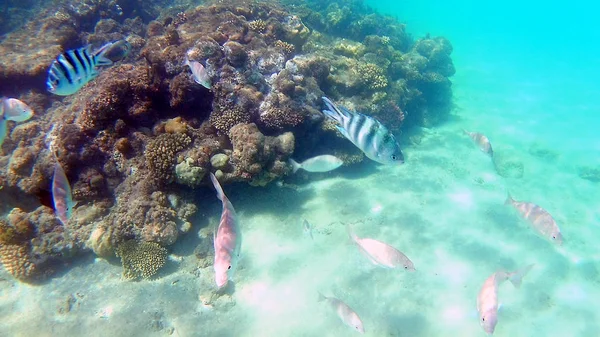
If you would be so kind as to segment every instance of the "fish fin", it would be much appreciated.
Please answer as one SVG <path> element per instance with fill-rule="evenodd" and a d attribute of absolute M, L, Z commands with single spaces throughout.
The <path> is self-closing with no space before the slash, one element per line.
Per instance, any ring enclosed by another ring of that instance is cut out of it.
<path fill-rule="evenodd" d="M 114 42 L 109 42 L 99 48 L 92 53 L 96 58 L 96 66 L 109 66 L 113 64 L 114 62 L 105 56 L 105 55 L 110 49 L 114 44 Z M 88 46 L 88 51 L 91 46 Z"/>
<path fill-rule="evenodd" d="M 507 194 L 507 197 L 504 204 L 506 205 L 510 205 L 515 201 L 512 197 L 509 191 Z"/>
<path fill-rule="evenodd" d="M 471 136 L 471 132 L 470 132 L 463 128 L 462 130 L 465 135 L 470 136 Z"/>
<path fill-rule="evenodd" d="M 324 296 L 321 292 L 317 292 L 318 294 L 318 300 L 316 301 L 320 302 L 325 301 L 327 299 L 326 296 Z"/>
<path fill-rule="evenodd" d="M 510 282 L 514 285 L 515 288 L 519 288 L 522 282 L 522 278 L 531 270 L 534 265 L 535 264 L 531 264 L 514 272 L 509 274 L 509 278 Z"/>
<path fill-rule="evenodd" d="M 301 165 L 293 159 L 291 158 L 290 157 L 289 162 L 292 167 L 293 173 L 296 173 L 298 169 L 302 168 L 301 167 Z"/>
<path fill-rule="evenodd" d="M 4 118 L 0 118 L 0 146 L 2 146 L 4 140 L 7 134 L 7 122 Z"/>
<path fill-rule="evenodd" d="M 355 233 L 353 229 L 352 225 L 348 224 L 346 224 L 347 233 L 348 233 L 350 239 L 355 243 L 357 243 L 358 237 Z"/>
<path fill-rule="evenodd" d="M 350 140 L 351 140 L 349 136 L 346 131 L 342 126 L 336 125 L 336 129 L 345 137 Z"/>
<path fill-rule="evenodd" d="M 219 200 L 223 201 L 227 199 L 219 182 L 213 173 L 211 171 L 210 176 L 210 178 L 217 193 L 217 196 Z"/>
<path fill-rule="evenodd" d="M 327 97 L 322 97 L 322 99 L 327 107 L 328 108 L 321 111 L 329 118 L 341 124 L 344 118 L 349 118 L 349 116 L 345 115 L 344 112 L 340 111 Z"/>

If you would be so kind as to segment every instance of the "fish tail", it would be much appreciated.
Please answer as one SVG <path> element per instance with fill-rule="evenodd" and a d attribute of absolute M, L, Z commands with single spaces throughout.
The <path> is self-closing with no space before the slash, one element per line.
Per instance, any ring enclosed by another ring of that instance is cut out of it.
<path fill-rule="evenodd" d="M 292 165 L 293 174 L 294 173 L 296 173 L 299 168 L 300 170 L 301 166 L 301 165 L 293 159 L 291 157 L 289 160 L 290 165 Z"/>
<path fill-rule="evenodd" d="M 210 176 L 210 178 L 212 182 L 214 187 L 216 190 L 218 199 L 222 201 L 226 199 L 226 197 L 221 186 L 219 182 L 213 173 L 211 171 Z"/>
<path fill-rule="evenodd" d="M 336 107 L 327 97 L 322 97 L 323 100 L 327 108 L 321 111 L 329 118 L 341 124 L 344 118 L 348 118 L 351 116 L 349 116 Z"/>
<path fill-rule="evenodd" d="M 522 278 L 531 270 L 534 265 L 535 264 L 531 264 L 527 266 L 509 274 L 509 278 L 510 282 L 514 285 L 515 288 L 519 288 L 522 282 Z"/>
<path fill-rule="evenodd" d="M 7 121 L 3 117 L 1 118 L 0 119 L 0 146 L 2 145 L 5 138 L 7 134 Z"/>
<path fill-rule="evenodd" d="M 358 238 L 353 229 L 351 225 L 349 224 L 347 224 L 346 227 L 348 234 L 350 238 L 353 242 L 357 242 Z"/>
<path fill-rule="evenodd" d="M 325 301 L 327 299 L 326 296 L 325 296 L 320 292 L 318 292 L 318 300 L 316 301 L 320 302 Z"/>
<path fill-rule="evenodd" d="M 507 197 L 504 204 L 506 205 L 510 205 L 513 204 L 514 200 L 509 192 L 507 193 Z"/>
<path fill-rule="evenodd" d="M 465 129 L 463 128 L 462 130 L 464 134 L 470 136 L 471 133 Z"/>
<path fill-rule="evenodd" d="M 96 66 L 109 66 L 113 64 L 114 63 L 112 60 L 105 56 L 106 53 L 111 50 L 111 47 L 116 43 L 114 42 L 109 42 L 93 52 L 93 54 L 96 58 Z"/>

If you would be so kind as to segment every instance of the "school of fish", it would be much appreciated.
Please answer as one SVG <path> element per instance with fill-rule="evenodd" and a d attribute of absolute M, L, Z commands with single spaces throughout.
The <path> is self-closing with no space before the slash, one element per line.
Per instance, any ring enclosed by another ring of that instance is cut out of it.
<path fill-rule="evenodd" d="M 131 48 L 126 40 L 118 40 L 104 45 L 95 51 L 89 46 L 66 51 L 57 56 L 50 66 L 46 82 L 48 91 L 56 95 L 66 96 L 74 94 L 98 76 L 101 67 L 110 66 L 127 56 Z M 395 136 L 376 118 L 338 107 L 328 97 L 321 97 L 326 108 L 321 111 L 325 117 L 335 122 L 338 131 L 370 159 L 381 164 L 390 165 L 403 164 L 405 159 Z M 213 233 L 214 259 L 213 267 L 216 287 L 219 291 L 232 283 L 241 252 L 242 232 L 233 204 L 225 194 L 216 176 L 211 172 L 209 176 L 218 198 L 222 203 L 221 218 Z M 534 265 L 530 265 L 514 272 L 497 271 L 486 279 L 477 296 L 477 309 L 481 326 L 487 334 L 494 334 L 498 320 L 498 291 L 501 284 L 508 279 L 518 289 L 522 279 Z M 388 243 L 371 238 L 357 236 L 349 224 L 346 229 L 352 241 L 358 249 L 371 263 L 382 268 L 403 269 L 410 272 L 416 272 L 414 264 L 405 254 Z M 563 237 L 557 223 L 548 211 L 533 203 L 514 200 L 509 194 L 505 204 L 513 207 L 538 235 L 558 245 L 563 244 Z M 68 225 L 77 204 L 73 199 L 68 178 L 60 162 L 56 159 L 52 181 L 52 197 L 56 217 L 64 227 L 64 232 L 68 236 Z M 24 122 L 33 117 L 34 112 L 26 103 L 14 98 L 0 98 L 0 147 L 6 137 L 10 121 L 17 123 Z M 325 296 L 318 292 L 319 300 L 327 303 L 343 323 L 359 333 L 365 333 L 364 325 L 358 314 L 348 305 L 338 298 Z M 301 169 L 310 172 L 329 172 L 340 167 L 344 162 L 333 155 L 321 155 L 299 162 L 290 158 L 289 162 L 294 173 Z M 190 68 L 193 80 L 211 91 L 211 80 L 209 72 L 199 61 L 189 59 L 186 54 L 183 63 Z M 463 130 L 484 153 L 493 158 L 492 146 L 488 137 L 481 133 Z M 314 240 L 313 226 L 305 219 L 302 224 L 304 235 Z"/>

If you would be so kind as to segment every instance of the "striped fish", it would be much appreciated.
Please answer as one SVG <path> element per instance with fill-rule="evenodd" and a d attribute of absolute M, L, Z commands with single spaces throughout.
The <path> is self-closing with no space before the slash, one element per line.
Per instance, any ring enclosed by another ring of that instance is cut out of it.
<path fill-rule="evenodd" d="M 541 207 L 533 203 L 527 202 L 521 202 L 514 200 L 509 194 L 504 204 L 510 205 L 517 210 L 522 217 L 527 220 L 533 229 L 539 234 L 545 238 L 558 245 L 562 245 L 563 241 L 563 237 L 557 224 L 551 215 L 551 214 Z"/>
<path fill-rule="evenodd" d="M 464 134 L 469 136 L 473 141 L 479 148 L 481 151 L 489 155 L 489 156 L 493 156 L 493 151 L 491 143 L 487 137 L 484 134 L 476 132 L 470 132 L 464 129 L 463 130 Z"/>
<path fill-rule="evenodd" d="M 115 41 L 106 44 L 97 50 L 92 52 L 90 46 L 83 47 L 78 49 L 69 50 L 58 56 L 52 63 L 48 71 L 48 75 L 46 84 L 48 91 L 56 95 L 65 96 L 73 94 L 79 90 L 86 84 L 98 76 L 97 66 L 108 66 L 113 64 L 113 60 L 107 57 L 106 54 L 113 53 L 117 50 L 124 49 L 122 58 L 130 50 L 130 45 L 124 40 Z"/>
<path fill-rule="evenodd" d="M 214 234 L 214 248 L 215 252 L 214 263 L 215 279 L 217 287 L 220 289 L 226 286 L 229 280 L 231 280 L 237 264 L 241 248 L 241 236 L 235 211 L 231 203 L 224 193 L 217 179 L 212 172 L 210 178 L 217 192 L 217 196 L 222 202 L 223 207 L 220 222 Z"/>
<path fill-rule="evenodd" d="M 73 202 L 70 184 L 61 165 L 57 162 L 55 165 L 52 184 L 52 191 L 54 207 L 56 216 L 66 229 L 66 225 L 72 214 L 73 209 L 75 206 L 75 202 Z"/>
<path fill-rule="evenodd" d="M 369 158 L 382 164 L 402 164 L 404 161 L 404 157 L 393 134 L 375 118 L 354 112 L 351 112 L 344 108 L 338 109 L 327 97 L 321 97 L 327 107 L 323 112 L 327 117 L 337 122 L 337 129 Z"/>

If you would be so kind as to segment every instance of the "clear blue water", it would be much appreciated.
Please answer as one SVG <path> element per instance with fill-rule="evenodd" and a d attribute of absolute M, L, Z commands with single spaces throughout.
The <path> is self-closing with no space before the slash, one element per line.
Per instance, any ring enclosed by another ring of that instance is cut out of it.
<path fill-rule="evenodd" d="M 514 270 L 529 264 L 536 264 L 517 291 L 507 282 L 499 287 L 500 308 L 495 336 L 599 336 L 600 262 L 599 193 L 597 184 L 578 177 L 579 166 L 600 166 L 600 102 L 599 28 L 594 21 L 598 5 L 576 1 L 568 4 L 464 1 L 368 1 L 370 5 L 407 23 L 407 30 L 417 38 L 427 33 L 447 37 L 454 46 L 453 59 L 457 72 L 452 78 L 456 108 L 448 123 L 421 131 L 421 142 L 405 146 L 407 161 L 402 167 L 385 167 L 373 164 L 347 168 L 315 179 L 297 189 L 273 186 L 266 188 L 224 188 L 238 212 L 244 236 L 243 253 L 234 294 L 215 298 L 211 266 L 199 266 L 193 250 L 212 236 L 212 227 L 222 211 L 211 190 L 203 190 L 202 206 L 191 231 L 172 248 L 168 271 L 155 281 L 123 282 L 120 264 L 88 255 L 67 272 L 40 287 L 14 282 L 5 274 L 0 284 L 0 310 L 6 323 L 0 326 L 0 335 L 13 336 L 270 336 L 349 336 L 357 333 L 342 324 L 333 311 L 317 301 L 317 291 L 343 299 L 362 317 L 367 336 L 485 336 L 477 320 L 476 297 L 484 281 L 497 270 Z M 382 240 L 402 250 L 415 263 L 416 273 L 374 267 L 348 240 L 344 224 L 352 224 L 358 235 Z M 566 242 L 559 248 L 539 237 L 503 202 L 509 192 L 517 199 L 540 204 L 556 218 Z M 525 170 L 521 178 L 501 178 L 490 161 L 461 132 L 463 128 L 487 134 L 497 152 L 522 164 Z M 314 240 L 302 234 L 302 219 L 312 223 Z M 70 311 L 63 310 L 72 295 Z"/>

